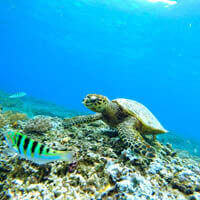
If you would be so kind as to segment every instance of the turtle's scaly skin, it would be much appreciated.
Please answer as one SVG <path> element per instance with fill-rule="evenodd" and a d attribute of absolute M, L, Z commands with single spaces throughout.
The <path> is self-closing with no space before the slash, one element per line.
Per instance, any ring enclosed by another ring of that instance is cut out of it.
<path fill-rule="evenodd" d="M 65 118 L 63 123 L 65 128 L 71 127 L 72 126 L 81 124 L 85 123 L 89 123 L 94 121 L 99 120 L 102 118 L 102 115 L 99 113 L 96 114 L 83 116 L 78 116 L 70 118 Z"/>
<path fill-rule="evenodd" d="M 83 101 L 84 105 L 92 111 L 97 112 L 97 114 L 84 116 L 80 116 L 73 118 L 67 122 L 68 126 L 83 123 L 87 123 L 101 119 L 102 120 L 113 128 L 116 128 L 118 132 L 120 137 L 124 143 L 130 147 L 137 153 L 144 156 L 151 157 L 155 157 L 155 150 L 151 147 L 149 145 L 140 134 L 150 134 L 154 135 L 167 132 L 162 126 L 159 122 L 149 110 L 144 106 L 138 102 L 126 99 L 116 99 L 111 101 L 106 97 L 101 95 L 93 94 L 88 94 Z"/>
<path fill-rule="evenodd" d="M 137 130 L 133 129 L 133 124 L 137 122 L 136 121 L 134 118 L 130 117 L 128 117 L 124 122 L 120 123 L 117 127 L 118 132 L 120 137 L 124 143 L 126 145 L 132 149 L 133 149 L 135 153 L 141 154 L 150 158 L 155 157 L 155 150 L 148 145 L 144 140 L 140 133 Z"/>

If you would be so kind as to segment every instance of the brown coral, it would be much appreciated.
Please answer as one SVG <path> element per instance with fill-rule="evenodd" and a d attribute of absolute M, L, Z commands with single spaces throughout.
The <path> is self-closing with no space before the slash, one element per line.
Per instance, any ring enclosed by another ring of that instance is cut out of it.
<path fill-rule="evenodd" d="M 26 114 L 17 112 L 9 111 L 7 111 L 3 114 L 4 116 L 9 122 L 9 124 L 11 124 L 12 126 L 12 124 L 17 122 L 19 120 L 24 121 L 22 120 L 27 120 L 28 118 Z"/>
<path fill-rule="evenodd" d="M 6 120 L 2 114 L 0 114 L 0 128 L 4 127 L 6 124 Z"/>
<path fill-rule="evenodd" d="M 28 120 L 28 121 L 24 129 L 25 132 L 30 132 L 43 133 L 49 131 L 52 127 L 51 119 L 47 117 L 43 116 L 37 116 L 32 119 Z"/>
<path fill-rule="evenodd" d="M 4 127 L 7 124 L 12 125 L 12 127 L 17 127 L 18 125 L 18 120 L 23 121 L 23 120 L 27 120 L 28 118 L 26 114 L 17 112 L 9 111 L 4 112 L 6 113 L 0 113 L 0 128 Z"/>

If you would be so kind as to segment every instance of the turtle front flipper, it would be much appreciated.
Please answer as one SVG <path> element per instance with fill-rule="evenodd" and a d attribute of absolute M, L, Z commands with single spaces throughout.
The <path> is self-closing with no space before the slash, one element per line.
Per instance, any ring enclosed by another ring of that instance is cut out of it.
<path fill-rule="evenodd" d="M 130 117 L 126 119 L 116 127 L 118 131 L 120 137 L 123 141 L 125 145 L 129 146 L 134 152 L 138 154 L 146 157 L 151 158 L 155 157 L 155 151 L 144 139 L 138 131 L 134 129 L 134 125 L 136 122 L 134 118 L 132 117 Z"/>
<path fill-rule="evenodd" d="M 89 123 L 94 121 L 99 120 L 102 118 L 102 114 L 92 114 L 90 115 L 77 116 L 75 117 L 69 118 L 65 118 L 63 122 L 64 127 L 67 128 L 71 127 L 72 126 L 81 124 L 85 123 Z"/>

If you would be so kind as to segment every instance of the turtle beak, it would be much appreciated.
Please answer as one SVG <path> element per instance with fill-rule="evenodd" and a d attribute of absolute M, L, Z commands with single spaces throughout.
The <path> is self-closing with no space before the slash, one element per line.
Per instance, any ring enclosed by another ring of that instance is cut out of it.
<path fill-rule="evenodd" d="M 82 104 L 85 104 L 85 97 L 82 101 Z"/>
<path fill-rule="evenodd" d="M 90 102 L 90 98 L 87 96 L 83 99 L 82 103 L 85 105 L 86 105 Z"/>
<path fill-rule="evenodd" d="M 88 95 L 83 99 L 82 103 L 87 106 L 92 104 L 96 101 L 97 97 L 95 96 Z"/>

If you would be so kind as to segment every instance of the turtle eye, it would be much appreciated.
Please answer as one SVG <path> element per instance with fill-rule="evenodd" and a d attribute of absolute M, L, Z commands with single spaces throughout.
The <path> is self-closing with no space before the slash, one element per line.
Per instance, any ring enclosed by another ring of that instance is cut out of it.
<path fill-rule="evenodd" d="M 96 102 L 96 99 L 91 98 L 91 102 L 93 103 Z"/>
<path fill-rule="evenodd" d="M 91 96 L 90 100 L 91 102 L 95 102 L 97 100 L 96 96 Z"/>

